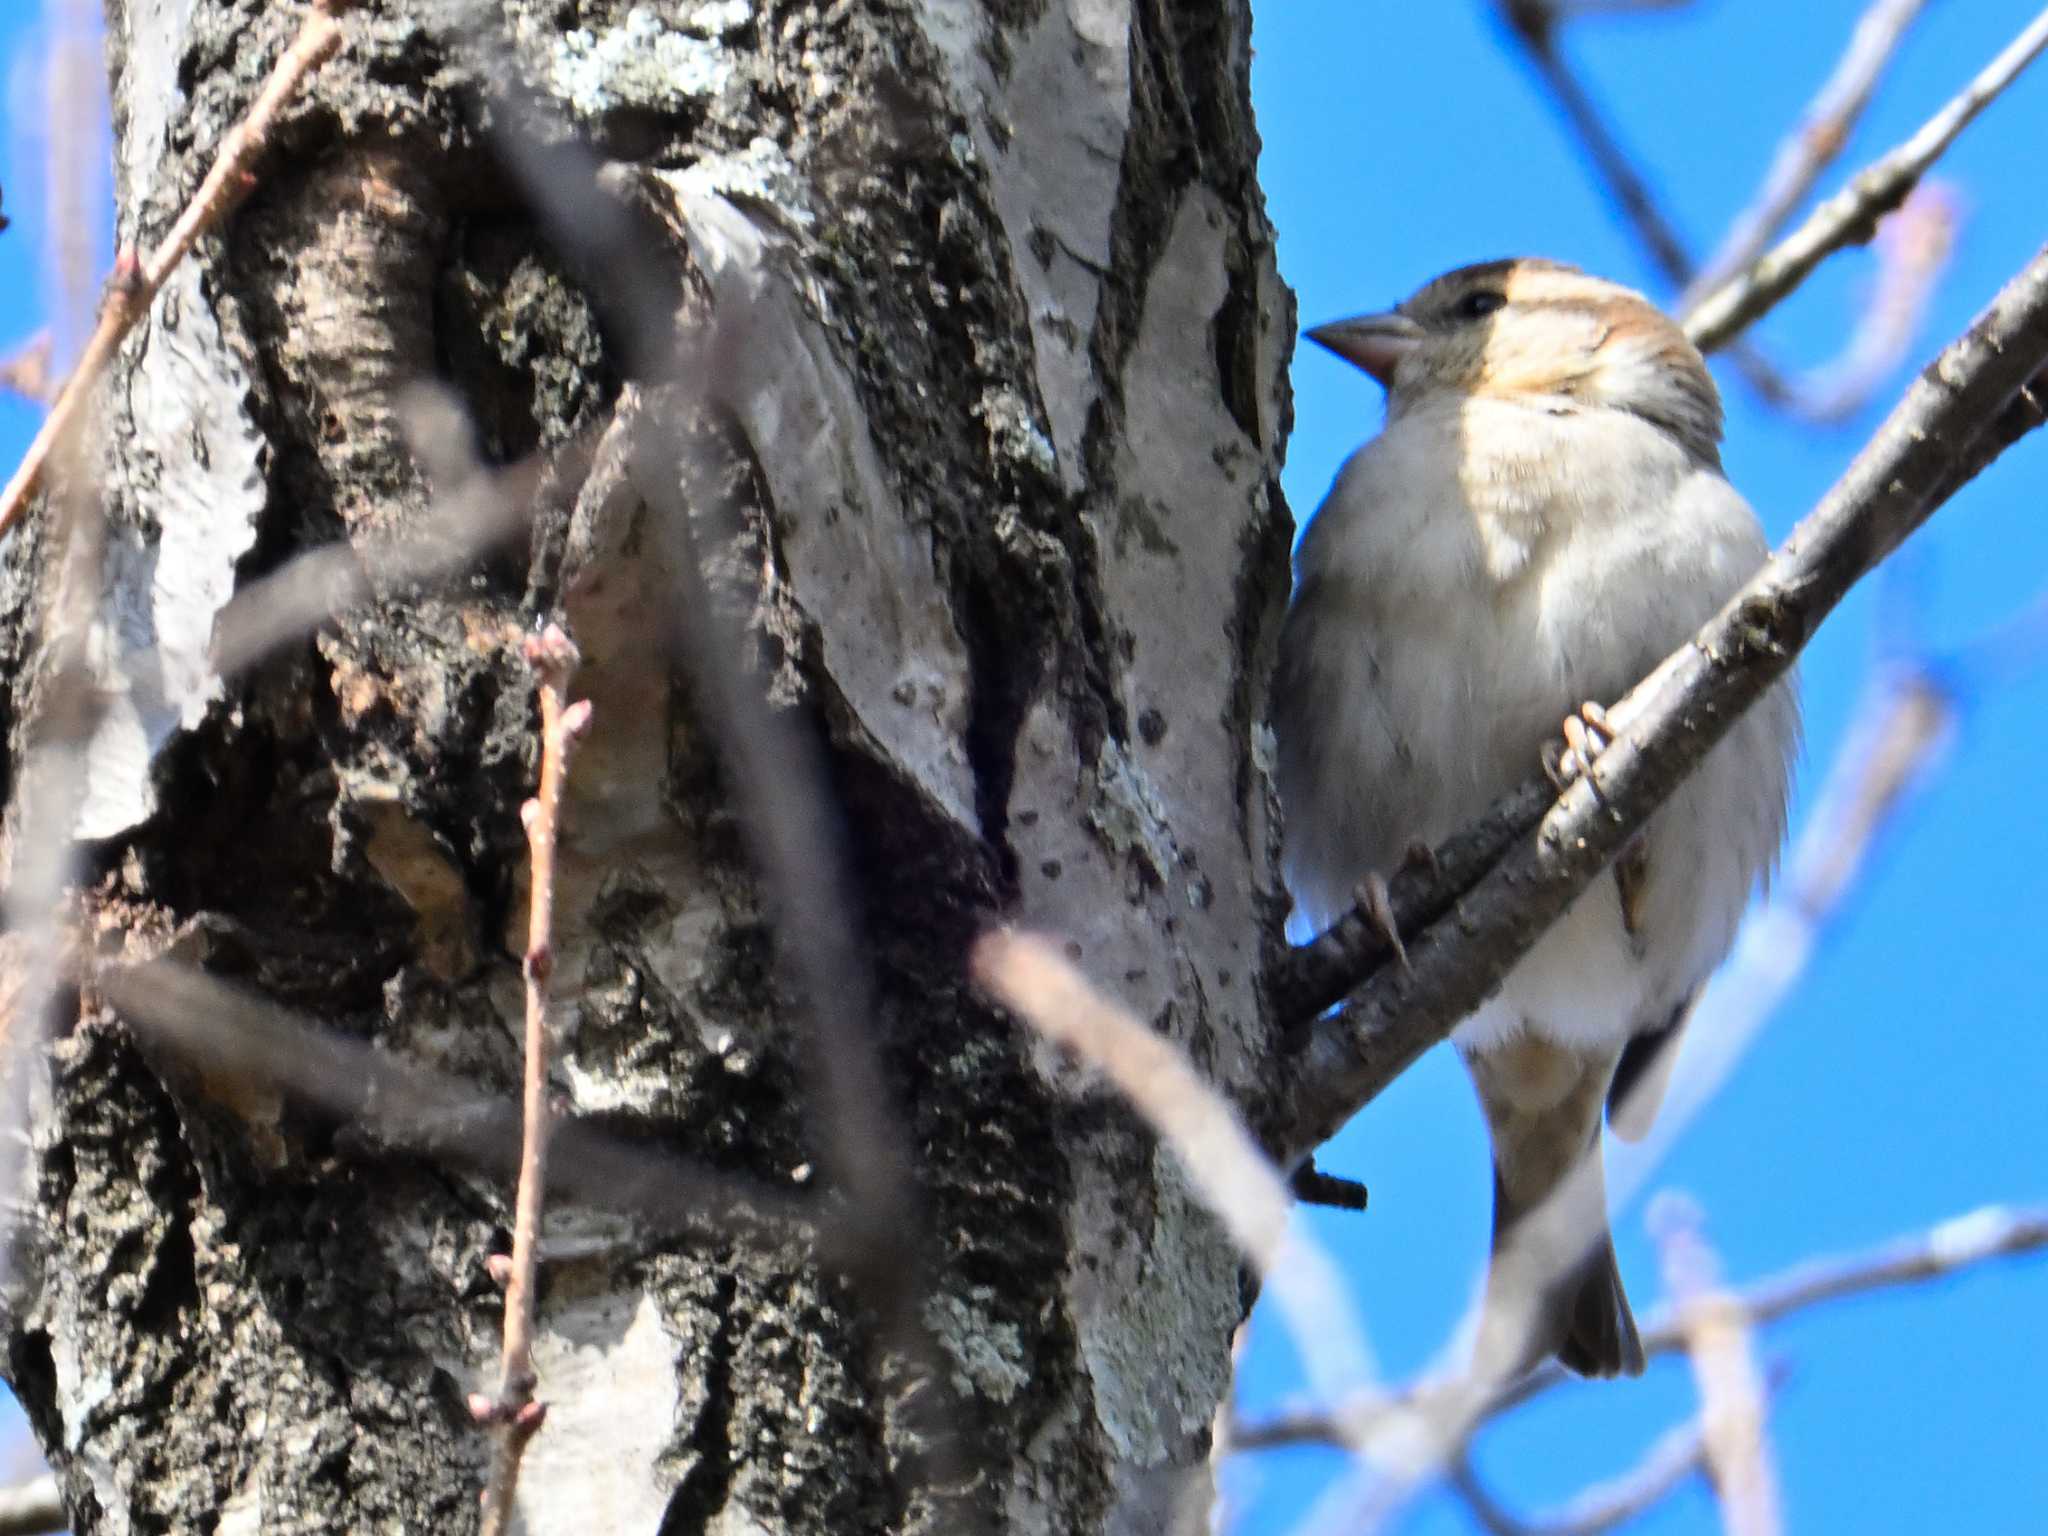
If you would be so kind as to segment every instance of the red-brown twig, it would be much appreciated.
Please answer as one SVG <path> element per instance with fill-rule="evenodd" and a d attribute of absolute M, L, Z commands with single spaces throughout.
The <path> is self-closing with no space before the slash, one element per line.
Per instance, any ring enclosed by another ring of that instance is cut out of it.
<path fill-rule="evenodd" d="M 1683 310 L 1754 261 L 1806 198 L 1822 174 L 1837 159 L 1906 32 L 1924 8 L 1927 0 L 1874 0 L 1854 27 L 1846 52 L 1776 153 L 1754 202 L 1733 221 L 1718 250 L 1701 268 L 1678 307 Z"/>
<path fill-rule="evenodd" d="M 2043 11 L 1957 95 L 1907 140 L 1860 172 L 1844 189 L 1822 203 L 1797 230 L 1699 302 L 1683 317 L 1687 335 L 1704 352 L 1726 345 L 1798 287 L 1824 257 L 1849 244 L 1869 240 L 1880 216 L 1898 207 L 1927 171 L 1963 131 L 2048 45 L 2048 10 Z"/>
<path fill-rule="evenodd" d="M 573 643 L 559 626 L 551 624 L 527 641 L 525 655 L 536 674 L 541 713 L 541 773 L 537 794 L 522 807 L 521 817 L 528 840 L 531 871 L 525 977 L 525 1071 L 523 1097 L 524 1130 L 510 1264 L 503 1266 L 505 1316 L 500 1378 L 496 1398 L 474 1393 L 469 1402 L 477 1421 L 496 1427 L 493 1463 L 483 1496 L 482 1536 L 500 1536 L 509 1528 L 522 1453 L 545 1417 L 545 1405 L 533 1397 L 536 1380 L 532 1359 L 540 1228 L 552 1107 L 548 1099 L 549 985 L 554 961 L 552 932 L 556 842 L 569 757 L 576 741 L 587 729 L 592 715 L 587 701 L 568 702 L 568 686 L 579 659 Z"/>
<path fill-rule="evenodd" d="M 254 186 L 254 166 L 267 147 L 278 116 L 308 76 L 338 50 L 344 33 L 333 12 L 337 0 L 323 0 L 307 17 L 290 47 L 278 62 L 245 117 L 225 134 L 213 166 L 164 239 L 143 259 L 130 247 L 118 256 L 95 329 L 13 477 L 0 494 L 0 537 L 12 528 L 34 496 L 50 463 L 77 429 L 96 384 L 122 340 L 148 310 L 164 281 L 202 235 L 218 226 Z"/>

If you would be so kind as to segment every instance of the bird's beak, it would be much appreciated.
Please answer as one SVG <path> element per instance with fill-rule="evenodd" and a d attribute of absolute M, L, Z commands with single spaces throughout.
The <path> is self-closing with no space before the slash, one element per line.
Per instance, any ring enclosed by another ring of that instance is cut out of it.
<path fill-rule="evenodd" d="M 1391 387 L 1392 376 L 1399 361 L 1419 344 L 1425 332 L 1417 322 L 1396 311 L 1354 317 L 1316 327 L 1305 332 L 1306 338 L 1320 345 L 1369 374 L 1383 386 Z"/>

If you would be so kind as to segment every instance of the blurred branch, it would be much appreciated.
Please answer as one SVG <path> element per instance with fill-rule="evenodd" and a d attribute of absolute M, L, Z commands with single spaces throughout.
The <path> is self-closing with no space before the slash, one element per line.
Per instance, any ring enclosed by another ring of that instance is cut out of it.
<path fill-rule="evenodd" d="M 1849 45 L 1835 69 L 1778 150 L 1752 205 L 1736 217 L 1718 249 L 1695 277 L 1677 307 L 1682 311 L 1756 259 L 1805 199 L 1826 169 L 1838 158 L 1909 27 L 1925 7 L 1927 0 L 1874 0 L 1852 30 Z"/>
<path fill-rule="evenodd" d="M 1792 380 L 1780 376 L 1749 346 L 1738 344 L 1735 355 L 1746 377 L 1766 401 L 1811 422 L 1839 423 L 1863 409 L 1909 357 L 1954 247 L 1960 216 L 1959 201 L 1946 185 L 1930 180 L 1914 188 L 1903 205 L 1879 221 L 1873 245 L 1877 269 L 1869 298 L 1862 304 L 1848 339 L 1836 359 Z"/>
<path fill-rule="evenodd" d="M 814 1098 L 827 1186 L 849 1206 L 843 1225 L 852 1242 L 843 1257 L 850 1278 L 878 1318 L 877 1371 L 893 1351 L 921 1373 L 928 1425 L 919 1475 L 948 1493 L 956 1522 L 971 1530 L 985 1523 L 965 1502 L 976 1478 L 958 1451 L 972 1405 L 954 1388 L 955 1366 L 926 1324 L 923 1307 L 932 1288 L 932 1264 L 904 1116 L 894 1113 L 874 1026 L 874 976 L 851 915 L 861 908 L 849 883 L 844 831 L 820 743 L 805 712 L 770 705 L 757 673 L 740 663 L 753 641 L 714 599 L 698 545 L 697 516 L 713 521 L 732 513 L 733 491 L 686 432 L 684 417 L 715 407 L 719 349 L 745 346 L 758 318 L 739 302 L 722 307 L 695 333 L 679 331 L 676 275 L 657 260 L 649 229 L 590 153 L 541 103 L 505 83 L 492 107 L 493 143 L 571 269 L 592 277 L 585 289 L 622 348 L 625 374 L 659 393 L 660 407 L 648 410 L 639 488 L 672 542 L 665 568 L 674 589 L 659 630 L 670 656 L 696 688 L 773 916 L 778 962 L 797 999 L 806 1087 Z M 762 275 L 763 284 L 790 280 L 780 272 Z M 508 61 L 500 82 L 521 77 Z"/>
<path fill-rule="evenodd" d="M 354 1145 L 392 1150 L 502 1178 L 516 1175 L 522 1120 L 516 1105 L 388 1050 L 308 1024 L 259 996 L 168 957 L 135 964 L 101 964 L 84 979 L 143 1040 L 171 1048 L 198 1076 L 200 1090 L 234 1114 L 275 1118 L 267 1096 L 283 1094 L 340 1122 Z M 554 1181 L 557 1197 L 632 1216 L 654 1232 L 727 1237 L 736 1234 L 778 1239 L 804 1236 L 816 1220 L 826 1261 L 838 1263 L 840 1238 L 809 1202 L 770 1185 L 702 1168 L 570 1120 L 553 1129 Z M 174 939 L 172 952 L 213 948 L 212 930 L 194 925 Z"/>
<path fill-rule="evenodd" d="M 37 404 L 49 403 L 51 391 L 51 369 L 55 342 L 51 331 L 45 328 L 0 362 L 0 386 Z"/>
<path fill-rule="evenodd" d="M 1454 914 L 1407 939 L 1412 971 L 1379 964 L 1342 1016 L 1314 1024 L 1279 1109 L 1276 1138 L 1290 1163 L 1322 1142 L 1479 1002 L 1748 706 L 1776 681 L 1849 587 L 1877 564 L 1997 449 L 2040 415 L 2021 392 L 2048 358 L 2048 249 L 2044 249 L 1918 381 L 1837 483 L 1760 572 L 1722 611 L 1626 698 L 1614 713 L 1622 729 L 1590 773 L 1522 827 L 1497 865 L 1457 899 Z M 1549 802 L 1547 786 L 1536 775 L 1509 799 L 1518 807 Z M 1283 957 L 1269 983 L 1270 996 L 1290 995 L 1294 961 Z"/>
<path fill-rule="evenodd" d="M 1871 239 L 1880 216 L 1900 206 L 1924 174 L 1961 133 L 2048 45 L 2048 9 L 2044 9 L 1961 93 L 1903 143 L 1858 174 L 1845 189 L 1823 202 L 1794 233 L 1758 258 L 1687 311 L 1683 319 L 1689 338 L 1705 353 L 1723 347 L 1793 291 L 1826 256 L 1846 245 Z"/>
<path fill-rule="evenodd" d="M 254 168 L 267 148 L 278 117 L 306 79 L 339 49 L 344 34 L 330 7 L 340 0 L 322 0 L 308 14 L 292 44 L 276 64 L 245 117 L 225 134 L 213 165 L 163 241 L 144 259 L 131 248 L 118 256 L 98 322 L 79 359 L 11 480 L 0 494 L 0 537 L 12 528 L 40 486 L 46 467 L 78 426 L 96 384 L 120 343 L 149 309 L 164 281 L 202 235 L 218 227 L 255 185 Z"/>
<path fill-rule="evenodd" d="M 1686 244 L 1670 224 L 1627 151 L 1622 148 L 1597 105 L 1563 59 L 1558 46 L 1558 25 L 1579 7 L 1561 7 L 1547 0 L 1496 0 L 1503 20 L 1522 46 L 1543 83 L 1563 111 L 1595 171 L 1635 230 L 1664 279 L 1675 288 L 1684 288 L 1693 274 L 1693 263 Z"/>
<path fill-rule="evenodd" d="M 43 1536 L 66 1529 L 68 1519 L 54 1474 L 45 1473 L 24 1483 L 0 1490 L 0 1536 Z"/>
<path fill-rule="evenodd" d="M 1753 1320 L 1722 1285 L 1719 1259 L 1705 1239 L 1703 1214 L 1687 1196 L 1664 1194 L 1652 1206 L 1649 1223 L 1659 1248 L 1667 1291 L 1675 1300 L 1702 1405 L 1700 1419 L 1707 1464 L 1728 1536 L 1778 1536 L 1784 1525 L 1766 1412 L 1767 1386 L 1756 1356 Z"/>
<path fill-rule="evenodd" d="M 1588 1488 L 1553 1511 L 1531 1518 L 1518 1517 L 1494 1499 L 1478 1477 L 1466 1450 L 1459 1451 L 1446 1476 L 1481 1527 L 1494 1536 L 1599 1536 L 1645 1515 L 1690 1479 L 1709 1470 L 1704 1421 L 1697 1419 L 1665 1431 L 1630 1470 Z M 1775 1392 L 1787 1374 L 1781 1367 L 1772 1371 L 1768 1387 Z"/>
<path fill-rule="evenodd" d="M 1098 992 L 1044 940 L 1001 929 L 982 936 L 973 949 L 970 966 L 977 982 L 1049 1039 L 1102 1071 L 1180 1160 L 1202 1202 L 1219 1218 L 1272 1293 L 1309 1377 L 1325 1395 L 1350 1389 L 1348 1384 L 1370 1379 L 1369 1357 L 1334 1266 L 1292 1219 L 1287 1183 L 1247 1132 L 1231 1105 L 1200 1077 L 1180 1049 Z"/>
<path fill-rule="evenodd" d="M 1848 1296 L 1947 1276 L 2003 1258 L 2017 1257 L 2048 1249 L 2048 1206 L 2012 1207 L 1983 1207 L 1858 1254 L 1808 1262 L 1735 1293 L 1730 1301 L 1751 1327 L 1763 1327 L 1796 1312 Z M 1232 1426 L 1231 1441 L 1238 1450 L 1255 1450 L 1302 1444 L 1352 1446 L 1368 1438 L 1392 1415 L 1406 1411 L 1411 1395 L 1374 1394 L 1332 1407 L 1283 1414 Z M 1562 1384 L 1579 1380 L 1552 1362 L 1512 1385 L 1485 1408 L 1488 1421 Z M 1641 1334 L 1645 1354 L 1653 1357 L 1685 1348 L 1690 1320 L 1682 1307 L 1667 1307 L 1650 1319 Z"/>
<path fill-rule="evenodd" d="M 552 622 L 526 641 L 525 658 L 535 673 L 540 709 L 541 772 L 537 793 L 520 808 L 529 849 L 528 939 L 522 965 L 525 999 L 523 1130 L 512 1251 L 503 1279 L 505 1298 L 500 1380 L 495 1397 L 473 1394 L 469 1406 L 477 1422 L 495 1428 L 492 1464 L 485 1484 L 480 1529 L 484 1536 L 500 1536 L 510 1528 L 523 1450 L 544 1421 L 546 1404 L 534 1398 L 536 1379 L 532 1360 L 540 1234 L 550 1133 L 554 1116 L 549 1081 L 549 992 L 554 963 L 553 913 L 557 837 L 569 758 L 592 718 L 589 701 L 569 702 L 568 688 L 580 658 L 566 633 Z"/>

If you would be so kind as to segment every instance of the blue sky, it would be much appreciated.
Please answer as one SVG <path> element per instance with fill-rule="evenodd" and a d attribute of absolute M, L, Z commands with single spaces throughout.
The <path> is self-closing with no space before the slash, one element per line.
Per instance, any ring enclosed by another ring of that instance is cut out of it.
<path fill-rule="evenodd" d="M 1653 1184 L 1694 1194 L 1733 1279 L 1747 1281 L 1808 1257 L 1854 1249 L 1985 1202 L 2048 1199 L 2048 1072 L 2040 910 L 2048 831 L 2037 800 L 2048 729 L 2048 659 L 1970 693 L 1960 736 L 1942 772 L 1900 820 L 1792 999 Z M 1566 259 L 1669 297 L 1578 161 L 1564 128 L 1478 1 L 1262 0 L 1254 72 L 1266 192 L 1304 324 L 1387 305 L 1442 268 L 1485 257 L 1530 253 Z M 1791 1525 L 1869 1532 L 2032 1528 L 2048 1504 L 2042 1387 L 2048 1368 L 2048 1263 L 2023 1261 L 1828 1308 L 1773 1329 L 1766 1350 L 1793 1365 L 1773 1422 Z M 1720 0 L 1667 14 L 1580 23 L 1565 42 L 1697 251 L 1707 249 L 1749 196 L 1782 131 L 1832 65 L 1860 7 L 1848 0 Z M 1372 1185 L 1369 1213 L 1314 1219 L 1342 1263 L 1384 1363 L 1399 1374 L 1430 1359 L 1467 1301 L 1486 1243 L 1488 1184 L 1484 1136 L 1460 1069 L 1441 1050 L 1412 1072 L 1328 1149 L 1324 1162 Z M 2048 590 L 2048 434 L 2030 440 L 1937 517 L 1901 558 L 1922 649 L 1946 651 Z M 1925 361 L 2048 236 L 2048 64 L 1976 123 L 1941 168 L 1969 209 L 1960 244 L 1914 360 Z M 1683 1366 L 1667 1360 L 1641 1383 L 1567 1389 L 1486 1435 L 1478 1462 L 1503 1497 L 1531 1512 L 1621 1467 L 1692 1402 Z M 1865 160 L 1918 126 L 2026 20 L 2027 5 L 1980 1 L 1929 7 L 1852 144 L 1845 166 Z M 1767 412 L 1724 374 L 1731 409 L 1726 463 L 1776 539 L 1813 503 L 1897 394 L 1838 430 L 1796 424 Z M 1381 401 L 1365 377 L 1308 348 L 1296 359 L 1296 421 L 1285 484 L 1298 519 L 1311 513 L 1343 455 L 1378 427 Z M 1818 780 L 1873 669 L 1877 605 L 1864 590 L 1833 619 L 1806 658 L 1807 788 Z M 16 228 L 0 239 L 0 351 L 34 331 L 42 305 L 32 216 L 39 151 L 19 92 L 9 97 L 0 178 Z M 1860 252 L 1839 258 L 1762 332 L 1778 356 L 1809 365 L 1831 356 L 1871 268 Z M 1306 1450 L 1245 1459 L 1232 1479 L 1247 1533 L 1282 1532 L 1331 1474 L 1335 1458 Z M 1257 1327 L 1242 1389 L 1251 1410 L 1292 1396 L 1300 1380 L 1277 1329 Z M 1616 1213 L 1622 1266 L 1640 1311 L 1654 1309 L 1660 1289 L 1638 1203 Z M 1718 1529 L 1710 1502 L 1692 1490 L 1638 1527 L 1663 1534 Z M 26 404 L 0 396 L 0 459 L 13 464 L 36 421 Z M 37 9 L 21 0 L 0 8 L 0 59 L 21 59 Z M 1437 1497 L 1410 1519 L 1418 1533 L 1467 1529 L 1456 1506 Z"/>
<path fill-rule="evenodd" d="M 1801 983 L 1732 1079 L 1649 1185 L 1694 1195 L 1732 1281 L 1756 1279 L 1807 1257 L 1850 1251 L 1980 1204 L 2048 1197 L 2048 1068 L 2041 905 L 2048 827 L 2036 798 L 2048 736 L 2048 654 L 2037 667 L 1972 687 L 1952 754 L 1889 833 Z M 1400 5 L 1344 0 L 1269 0 L 1255 6 L 1254 98 L 1263 145 L 1262 178 L 1303 325 L 1389 305 L 1441 269 L 1496 255 L 1546 254 L 1672 298 L 1582 164 L 1560 119 L 1481 0 Z M 1790 1527 L 1868 1532 L 2035 1528 L 2048 1501 L 2042 1384 L 2048 1373 L 2048 1262 L 2023 1260 L 1812 1312 L 1769 1331 L 1764 1351 L 1791 1364 L 1773 1424 Z M 1832 67 L 1862 6 L 1854 0 L 1721 0 L 1660 14 L 1590 19 L 1570 27 L 1564 44 L 1696 252 L 1705 253 L 1750 196 L 1781 135 Z M 1440 1048 L 1352 1124 L 1321 1160 L 1371 1185 L 1369 1213 L 1311 1217 L 1350 1279 L 1386 1370 L 1401 1375 L 1429 1361 L 1468 1302 L 1487 1239 L 1489 1184 L 1484 1132 L 1461 1068 Z M 1969 130 L 1940 168 L 1968 211 L 1955 257 L 1911 362 L 1871 409 L 1838 429 L 1800 424 L 1764 410 L 1725 367 L 1728 469 L 1777 541 L 1832 481 L 1917 370 L 2048 237 L 2048 66 L 2039 65 Z M 1900 555 L 1892 593 L 1918 654 L 1946 652 L 2048 591 L 2048 437 L 2035 436 L 1949 506 Z M 1615 1474 L 1694 1402 L 1683 1361 L 1665 1359 L 1642 1382 L 1569 1387 L 1487 1432 L 1476 1459 L 1497 1493 L 1531 1516 L 1595 1479 Z M 1930 5 L 1824 191 L 1930 116 L 2026 22 L 2030 5 Z M 1382 400 L 1371 381 L 1311 347 L 1295 357 L 1296 420 L 1284 483 L 1297 520 L 1310 516 L 1345 454 L 1379 427 Z M 1805 791 L 1815 789 L 1872 674 L 1879 640 L 1874 584 L 1845 603 L 1805 656 Z M 1759 333 L 1785 362 L 1811 367 L 1834 355 L 1874 266 L 1867 252 L 1839 256 Z M 1233 1480 L 1244 1533 L 1284 1532 L 1337 1466 L 1334 1455 L 1298 1450 L 1250 1457 Z M 1260 1316 L 1240 1390 L 1250 1412 L 1301 1390 L 1285 1340 Z M 1621 1265 L 1639 1312 L 1654 1310 L 1661 1288 L 1640 1200 L 1615 1213 Z M 1659 1534 L 1718 1530 L 1712 1501 L 1695 1487 L 1634 1528 Z M 1422 1504 L 1403 1529 L 1434 1534 L 1472 1528 L 1450 1498 Z"/>

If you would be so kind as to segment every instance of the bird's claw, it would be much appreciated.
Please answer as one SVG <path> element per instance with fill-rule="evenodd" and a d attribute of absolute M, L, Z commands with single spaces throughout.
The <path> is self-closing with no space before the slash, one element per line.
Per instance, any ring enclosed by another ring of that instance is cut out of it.
<path fill-rule="evenodd" d="M 1354 897 L 1357 908 L 1369 926 L 1387 942 L 1403 972 L 1412 975 L 1413 970 L 1393 912 L 1386 878 L 1375 872 L 1368 872 L 1359 883 Z"/>
<path fill-rule="evenodd" d="M 1553 739 L 1545 744 L 1542 753 L 1543 770 L 1560 793 L 1586 774 L 1596 760 L 1612 743 L 1618 732 L 1604 706 L 1588 700 L 1562 722 L 1562 740 Z"/>

